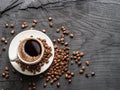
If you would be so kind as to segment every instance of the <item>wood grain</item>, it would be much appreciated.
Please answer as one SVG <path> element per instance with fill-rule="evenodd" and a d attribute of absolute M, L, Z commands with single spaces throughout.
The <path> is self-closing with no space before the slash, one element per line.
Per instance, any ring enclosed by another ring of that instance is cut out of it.
<path fill-rule="evenodd" d="M 60 78 L 61 86 L 58 90 L 119 90 L 120 86 L 120 0 L 66 0 L 66 3 L 62 0 L 49 0 L 42 1 L 42 0 L 27 3 L 23 2 L 22 3 L 18 0 L 16 0 L 16 2 L 12 4 L 9 4 L 12 2 L 4 1 L 5 6 L 13 7 L 11 9 L 7 10 L 3 6 L 3 3 L 0 7 L 3 7 L 2 12 L 6 10 L 4 13 L 1 13 L 0 22 L 0 37 L 4 36 L 9 40 L 6 51 L 1 53 L 3 54 L 0 57 L 0 74 L 4 71 L 4 67 L 7 66 L 12 67 L 9 62 L 8 55 L 7 57 L 7 52 L 9 45 L 10 41 L 14 38 L 15 35 L 22 31 L 23 31 L 20 27 L 21 23 L 25 21 L 29 22 L 31 24 L 33 19 L 37 19 L 39 21 L 37 26 L 34 28 L 41 31 L 44 27 L 47 31 L 47 35 L 52 39 L 58 37 L 60 37 L 55 32 L 56 28 L 62 25 L 66 25 L 69 31 L 75 34 L 75 38 L 71 40 L 71 39 L 66 38 L 69 43 L 70 41 L 71 52 L 75 50 L 85 51 L 85 57 L 81 59 L 84 60 L 90 60 L 91 64 L 87 70 L 88 72 L 90 71 L 94 71 L 96 72 L 96 76 L 92 78 L 86 78 L 82 75 L 79 75 L 79 69 L 76 65 L 68 67 L 71 71 L 75 72 L 75 76 L 72 81 L 73 81 L 72 84 L 68 84 L 64 78 L 62 76 L 61 80 Z M 37 90 L 42 90 L 43 88 L 43 83 L 45 82 L 45 78 L 40 79 L 39 76 L 34 77 L 30 77 L 24 76 L 18 73 L 14 75 L 10 70 L 10 78 L 7 80 L 0 77 L 0 89 L 4 88 L 4 90 L 28 90 L 28 85 L 27 83 L 32 80 L 36 82 L 37 86 Z M 5 29 L 4 26 L 5 23 L 15 23 L 15 28 L 16 34 L 13 36 L 10 35 L 10 30 L 12 29 Z M 53 28 L 52 29 L 48 27 L 48 22 L 47 20 L 48 16 L 52 16 L 54 20 L 52 21 L 55 23 L 55 27 Z M 51 86 L 48 83 L 48 87 L 44 90 L 56 90 L 57 88 L 55 84 Z M 23 80 L 24 79 L 22 83 L 18 80 L 18 77 L 23 77 Z M 1 48 L 4 44 L 0 42 L 0 43 Z M 19 5 L 14 7 L 13 8 L 14 5 Z M 27 29 L 31 28 L 29 26 Z"/>

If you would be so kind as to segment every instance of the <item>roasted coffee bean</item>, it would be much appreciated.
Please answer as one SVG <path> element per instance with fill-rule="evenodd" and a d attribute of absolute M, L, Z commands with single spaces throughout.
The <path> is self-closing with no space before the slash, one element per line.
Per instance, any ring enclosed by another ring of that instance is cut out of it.
<path fill-rule="evenodd" d="M 50 17 L 49 16 L 48 21 L 52 21 L 52 17 Z"/>
<path fill-rule="evenodd" d="M 2 46 L 2 51 L 5 51 L 6 49 L 5 45 L 3 48 Z"/>
<path fill-rule="evenodd" d="M 5 71 L 9 71 L 9 69 L 6 65 L 5 70 Z"/>
<path fill-rule="evenodd" d="M 89 61 L 85 61 L 86 65 L 89 66 L 90 62 Z"/>
<path fill-rule="evenodd" d="M 87 68 L 84 66 L 83 65 L 81 69 L 84 70 Z"/>
<path fill-rule="evenodd" d="M 52 27 L 55 25 L 53 23 L 49 23 L 49 27 L 53 28 Z"/>
<path fill-rule="evenodd" d="M 31 27 L 30 30 L 33 30 L 35 28 Z"/>
<path fill-rule="evenodd" d="M 10 24 L 10 27 L 13 28 L 14 28 L 14 24 Z"/>
<path fill-rule="evenodd" d="M 3 42 L 6 40 L 5 37 L 2 37 L 1 40 Z"/>
<path fill-rule="evenodd" d="M 60 87 L 60 83 L 58 81 L 57 85 L 58 89 Z"/>
<path fill-rule="evenodd" d="M 9 26 L 9 24 L 5 24 L 5 28 L 8 28 Z"/>
<path fill-rule="evenodd" d="M 5 77 L 7 80 L 9 78 L 9 74 L 6 74 Z"/>
<path fill-rule="evenodd" d="M 80 56 L 83 57 L 85 55 L 84 52 L 80 52 Z"/>
<path fill-rule="evenodd" d="M 46 33 L 46 30 L 44 29 L 41 31 L 44 33 Z"/>
<path fill-rule="evenodd" d="M 6 40 L 3 42 L 6 44 L 9 42 Z"/>
<path fill-rule="evenodd" d="M 65 31 L 63 30 L 65 30 L 65 26 L 62 25 L 61 28 L 61 30 Z"/>
<path fill-rule="evenodd" d="M 65 41 L 64 46 L 68 46 L 68 42 L 66 42 Z"/>
<path fill-rule="evenodd" d="M 73 81 L 70 79 L 69 78 L 68 83 L 71 83 Z"/>
<path fill-rule="evenodd" d="M 35 27 L 37 25 L 34 23 L 32 23 L 32 27 Z"/>
<path fill-rule="evenodd" d="M 82 74 L 84 73 L 84 70 L 80 69 L 79 73 Z"/>
<path fill-rule="evenodd" d="M 2 77 L 5 77 L 6 74 L 4 73 L 2 73 Z"/>
<path fill-rule="evenodd" d="M 84 77 L 89 78 L 89 75 L 87 74 L 84 75 L 86 76 Z"/>
<path fill-rule="evenodd" d="M 57 29 L 56 32 L 59 33 L 60 31 L 60 29 Z"/>
<path fill-rule="evenodd" d="M 69 34 L 70 38 L 73 38 L 74 36 L 74 34 Z"/>
<path fill-rule="evenodd" d="M 47 86 L 47 83 L 44 83 L 44 88 L 48 87 Z"/>
<path fill-rule="evenodd" d="M 74 73 L 72 71 L 71 74 L 72 78 L 74 75 Z"/>
<path fill-rule="evenodd" d="M 54 39 L 53 42 L 54 44 L 56 41 L 56 39 Z"/>
<path fill-rule="evenodd" d="M 22 23 L 21 28 L 24 29 L 25 27 L 24 23 L 23 25 Z"/>
<path fill-rule="evenodd" d="M 54 82 L 54 80 L 52 80 L 51 79 L 50 84 L 53 84 Z"/>
<path fill-rule="evenodd" d="M 79 61 L 78 64 L 79 67 L 82 63 L 82 61 Z"/>
<path fill-rule="evenodd" d="M 11 33 L 12 36 L 15 32 L 15 30 L 11 30 L 10 34 Z"/>
<path fill-rule="evenodd" d="M 91 72 L 91 76 L 95 76 L 95 72 Z"/>
<path fill-rule="evenodd" d="M 36 86 L 31 87 L 34 89 L 32 90 L 36 90 Z"/>
<path fill-rule="evenodd" d="M 71 65 L 75 64 L 73 63 L 75 62 L 71 61 Z"/>
<path fill-rule="evenodd" d="M 37 24 L 39 22 L 37 20 L 33 20 L 33 23 Z"/>

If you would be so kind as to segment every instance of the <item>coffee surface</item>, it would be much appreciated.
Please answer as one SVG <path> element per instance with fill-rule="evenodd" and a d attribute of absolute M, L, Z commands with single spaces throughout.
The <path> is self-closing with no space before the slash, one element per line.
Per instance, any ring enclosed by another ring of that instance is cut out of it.
<path fill-rule="evenodd" d="M 33 57 L 34 56 L 39 56 L 37 55 L 41 54 L 41 46 L 38 41 L 34 40 L 30 39 L 32 40 L 27 40 L 24 46 L 24 49 L 25 51 L 28 55 Z"/>

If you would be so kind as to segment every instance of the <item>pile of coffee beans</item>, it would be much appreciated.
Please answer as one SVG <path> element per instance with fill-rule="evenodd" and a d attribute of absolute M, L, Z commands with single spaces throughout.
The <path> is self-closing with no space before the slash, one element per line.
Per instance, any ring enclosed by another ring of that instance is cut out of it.
<path fill-rule="evenodd" d="M 26 70 L 31 72 L 32 73 L 36 74 L 36 72 L 40 72 L 42 65 L 43 67 L 45 63 L 46 65 L 49 61 L 49 59 L 52 55 L 51 51 L 52 51 L 51 47 L 48 45 L 45 39 L 42 39 L 38 38 L 38 40 L 40 40 L 43 44 L 44 48 L 45 48 L 43 57 L 41 61 L 39 63 L 31 65 L 26 64 L 19 60 L 19 59 L 15 61 L 20 65 L 20 66 L 23 72 L 24 71 Z"/>

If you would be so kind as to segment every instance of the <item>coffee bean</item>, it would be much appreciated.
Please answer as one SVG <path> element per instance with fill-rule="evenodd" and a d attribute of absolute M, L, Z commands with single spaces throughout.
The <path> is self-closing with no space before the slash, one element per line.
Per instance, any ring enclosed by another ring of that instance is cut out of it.
<path fill-rule="evenodd" d="M 32 90 L 36 90 L 36 86 L 31 87 L 34 89 Z"/>
<path fill-rule="evenodd" d="M 73 63 L 75 62 L 71 61 L 71 65 L 75 64 Z"/>
<path fill-rule="evenodd" d="M 24 23 L 23 25 L 22 23 L 21 28 L 24 29 L 25 27 Z"/>
<path fill-rule="evenodd" d="M 9 42 L 6 40 L 3 42 L 6 44 Z"/>
<path fill-rule="evenodd" d="M 41 31 L 44 33 L 46 33 L 46 30 L 44 29 Z"/>
<path fill-rule="evenodd" d="M 65 26 L 62 25 L 61 28 L 61 30 L 65 31 Z"/>
<path fill-rule="evenodd" d="M 90 63 L 88 62 L 90 61 L 85 61 L 85 62 L 88 67 Z"/>
<path fill-rule="evenodd" d="M 83 65 L 81 69 L 84 70 L 87 68 L 84 66 Z"/>
<path fill-rule="evenodd" d="M 72 78 L 74 75 L 74 73 L 72 71 L 71 74 Z"/>
<path fill-rule="evenodd" d="M 47 83 L 44 83 L 44 88 L 48 87 L 47 86 Z"/>
<path fill-rule="evenodd" d="M 32 90 L 32 87 L 29 87 L 28 90 Z"/>
<path fill-rule="evenodd" d="M 5 70 L 5 71 L 9 71 L 9 69 L 6 65 Z"/>
<path fill-rule="evenodd" d="M 56 41 L 56 39 L 54 39 L 53 42 L 54 44 Z"/>
<path fill-rule="evenodd" d="M 68 46 L 68 42 L 66 42 L 65 41 L 64 46 Z"/>
<path fill-rule="evenodd" d="M 33 23 L 37 24 L 39 22 L 37 20 L 33 20 Z"/>
<path fill-rule="evenodd" d="M 6 40 L 5 37 L 2 37 L 1 40 L 3 42 Z"/>
<path fill-rule="evenodd" d="M 69 34 L 70 38 L 73 38 L 74 36 L 74 34 Z"/>
<path fill-rule="evenodd" d="M 49 23 L 49 27 L 53 28 L 52 27 L 55 25 L 53 23 Z"/>
<path fill-rule="evenodd" d="M 80 56 L 83 57 L 85 55 L 84 52 L 80 52 Z"/>
<path fill-rule="evenodd" d="M 15 30 L 11 30 L 10 34 L 11 33 L 12 36 L 15 32 Z"/>
<path fill-rule="evenodd" d="M 82 74 L 83 74 L 84 70 L 80 69 L 79 73 Z"/>
<path fill-rule="evenodd" d="M 9 26 L 9 24 L 5 24 L 5 28 L 8 28 Z"/>
<path fill-rule="evenodd" d="M 56 32 L 59 33 L 60 31 L 60 29 L 57 29 Z"/>
<path fill-rule="evenodd" d="M 14 24 L 10 24 L 10 27 L 13 28 L 14 28 Z"/>
<path fill-rule="evenodd" d="M 35 27 L 37 25 L 34 23 L 32 23 L 32 27 Z"/>
<path fill-rule="evenodd" d="M 52 21 L 52 17 L 50 17 L 49 16 L 48 21 Z"/>
<path fill-rule="evenodd" d="M 5 51 L 6 49 L 5 45 L 3 48 L 2 46 L 2 51 Z"/>
<path fill-rule="evenodd" d="M 89 75 L 87 74 L 84 75 L 86 76 L 84 77 L 89 78 Z"/>
<path fill-rule="evenodd" d="M 73 81 L 70 79 L 69 78 L 68 83 L 71 83 Z"/>
<path fill-rule="evenodd" d="M 5 77 L 7 80 L 9 78 L 9 74 L 6 74 Z"/>
<path fill-rule="evenodd" d="M 95 72 L 91 72 L 91 76 L 95 76 Z"/>
<path fill-rule="evenodd" d="M 2 77 L 5 77 L 6 74 L 4 73 L 2 73 Z"/>
<path fill-rule="evenodd" d="M 80 60 L 78 63 L 78 65 L 79 67 L 82 63 Z"/>
<path fill-rule="evenodd" d="M 30 30 L 33 30 L 35 28 L 31 27 Z"/>
<path fill-rule="evenodd" d="M 58 81 L 57 85 L 58 89 L 60 87 L 60 83 Z"/>

